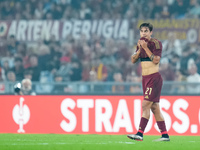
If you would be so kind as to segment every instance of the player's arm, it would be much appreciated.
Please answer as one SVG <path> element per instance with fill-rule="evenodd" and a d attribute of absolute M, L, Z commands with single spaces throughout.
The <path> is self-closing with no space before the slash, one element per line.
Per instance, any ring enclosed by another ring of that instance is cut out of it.
<path fill-rule="evenodd" d="M 160 61 L 160 56 L 157 56 L 152 53 L 149 49 L 148 47 L 145 49 L 144 49 L 146 53 L 150 59 L 154 64 L 158 64 Z"/>
<path fill-rule="evenodd" d="M 131 61 L 132 63 L 136 63 L 138 61 L 140 52 L 140 48 L 138 51 L 134 53 L 131 57 Z"/>
<path fill-rule="evenodd" d="M 138 61 L 140 53 L 141 45 L 140 47 L 139 40 L 137 44 L 137 49 L 133 55 L 131 57 L 131 61 L 132 63 L 136 63 Z"/>
<path fill-rule="evenodd" d="M 144 41 L 143 40 L 139 41 L 139 42 L 145 51 L 147 55 L 154 64 L 158 64 L 160 61 L 160 56 L 155 55 L 151 52 L 147 46 L 147 43 Z"/>

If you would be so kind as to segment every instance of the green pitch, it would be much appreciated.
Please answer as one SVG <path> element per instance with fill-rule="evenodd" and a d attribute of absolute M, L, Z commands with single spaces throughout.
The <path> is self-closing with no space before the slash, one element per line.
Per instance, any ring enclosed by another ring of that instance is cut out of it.
<path fill-rule="evenodd" d="M 171 142 L 153 142 L 153 140 L 159 138 L 159 136 L 144 136 L 144 141 L 140 142 L 131 140 L 126 137 L 126 135 L 78 135 L 56 134 L 0 134 L 0 150 L 178 150 L 176 149 L 183 150 L 200 150 L 200 136 L 170 136 Z"/>

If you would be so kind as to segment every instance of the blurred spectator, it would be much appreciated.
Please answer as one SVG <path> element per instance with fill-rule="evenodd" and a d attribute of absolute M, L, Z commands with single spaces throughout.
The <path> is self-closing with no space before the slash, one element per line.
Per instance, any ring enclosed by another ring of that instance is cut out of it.
<path fill-rule="evenodd" d="M 113 76 L 114 80 L 115 83 L 116 81 L 116 84 L 112 86 L 112 92 L 115 93 L 123 93 L 125 89 L 124 85 L 122 85 L 124 82 L 122 78 L 122 74 L 119 72 L 115 72 Z M 120 85 L 117 85 L 118 84 Z"/>
<path fill-rule="evenodd" d="M 8 70 L 7 77 L 7 81 L 10 82 L 16 82 L 16 76 L 14 72 L 10 70 L 9 72 Z"/>
<path fill-rule="evenodd" d="M 14 89 L 15 95 L 36 95 L 36 94 L 32 89 L 32 83 L 30 79 L 23 79 L 21 83 L 18 83 L 14 85 Z"/>
<path fill-rule="evenodd" d="M 38 48 L 38 64 L 42 64 L 40 67 L 41 70 L 47 70 L 47 68 L 50 63 L 51 58 L 50 51 L 49 47 L 47 45 L 43 44 L 41 44 Z"/>
<path fill-rule="evenodd" d="M 186 89 L 184 85 L 181 84 L 181 85 L 175 83 L 175 84 L 172 85 L 171 90 L 172 95 L 173 94 L 180 93 L 178 94 L 183 93 L 181 94 L 185 93 L 185 89 Z M 177 82 L 185 82 L 186 80 L 186 76 L 185 76 L 178 70 L 176 70 L 175 75 L 175 77 L 174 81 Z"/>
<path fill-rule="evenodd" d="M 197 18 L 199 18 L 200 16 L 200 2 L 197 0 L 189 0 L 194 3 L 192 5 L 194 6 L 189 10 L 188 14 L 188 17 Z"/>
<path fill-rule="evenodd" d="M 163 47 L 162 56 L 164 57 L 171 58 L 172 54 L 177 54 L 175 55 L 181 56 L 182 54 L 182 49 L 181 45 L 182 45 L 180 41 L 180 39 L 179 41 L 176 37 L 176 34 L 173 32 L 169 32 L 168 35 L 168 39 L 163 41 Z"/>
<path fill-rule="evenodd" d="M 53 43 L 55 44 L 50 43 L 50 51 L 51 51 L 47 65 L 48 66 L 50 66 L 56 69 L 57 71 L 59 69 L 60 65 L 60 59 L 62 55 L 61 50 L 59 43 Z"/>
<path fill-rule="evenodd" d="M 16 57 L 15 59 L 15 63 L 13 68 L 10 69 L 15 73 L 16 77 L 17 82 L 18 81 L 21 81 L 23 79 L 24 69 L 22 59 L 20 57 Z"/>
<path fill-rule="evenodd" d="M 103 64 L 105 64 L 107 66 L 115 66 L 116 64 L 116 60 L 113 54 L 108 50 L 107 49 L 104 55 L 103 55 L 101 59 Z"/>
<path fill-rule="evenodd" d="M 171 4 L 171 11 L 173 15 L 173 18 L 180 19 L 184 18 L 187 11 L 189 5 L 189 1 L 187 0 L 175 0 L 173 4 L 172 6 Z"/>
<path fill-rule="evenodd" d="M 82 81 L 89 81 L 91 68 L 90 63 L 87 61 L 83 61 L 82 64 L 83 68 L 82 75 Z"/>
<path fill-rule="evenodd" d="M 0 83 L 0 93 L 5 93 L 5 89 L 6 87 L 4 83 Z"/>
<path fill-rule="evenodd" d="M 57 20 L 62 18 L 62 9 L 59 5 L 54 2 L 53 2 L 50 7 L 51 8 L 47 10 L 45 16 L 46 19 L 49 19 L 48 15 L 49 16 L 53 17 L 51 18 Z"/>
<path fill-rule="evenodd" d="M 22 95 L 36 95 L 36 94 L 32 88 L 32 83 L 30 79 L 23 79 L 21 83 L 22 83 L 21 92 L 22 90 Z"/>
<path fill-rule="evenodd" d="M 8 72 L 10 69 L 9 65 L 8 60 L 4 60 L 6 61 L 2 62 L 1 72 L 1 76 L 4 82 L 6 80 L 6 76 Z"/>
<path fill-rule="evenodd" d="M 124 17 L 132 22 L 133 20 L 134 22 L 136 18 L 137 18 L 139 10 L 138 12 L 138 10 L 137 6 L 132 3 L 130 3 L 128 7 Z M 150 7 L 144 7 L 148 9 Z M 144 13 L 147 14 L 149 13 Z"/>
<path fill-rule="evenodd" d="M 199 94 L 200 92 L 200 84 L 199 86 L 200 80 L 200 74 L 197 73 L 197 67 L 193 60 L 190 60 L 188 70 L 189 72 L 189 76 L 187 78 L 187 82 L 190 83 L 195 83 L 197 84 L 193 85 L 188 84 L 187 87 L 187 91 L 190 93 Z"/>
<path fill-rule="evenodd" d="M 175 77 L 175 73 L 170 64 L 168 58 L 164 58 L 166 57 L 162 58 L 161 58 L 160 62 L 160 66 L 159 71 L 163 79 L 163 81 L 174 81 Z M 167 91 L 168 90 L 170 91 L 172 87 L 172 85 L 166 84 L 167 85 L 163 85 L 163 91 Z"/>
<path fill-rule="evenodd" d="M 189 48 L 190 47 L 186 47 L 183 51 L 182 56 L 180 60 L 180 71 L 183 75 L 187 76 L 188 74 L 188 69 L 187 64 L 188 66 L 188 61 L 190 58 L 189 54 L 190 56 L 190 54 L 188 50 Z"/>
<path fill-rule="evenodd" d="M 33 19 L 34 9 L 35 9 L 33 4 L 32 6 L 30 2 L 26 2 L 25 5 L 25 7 L 22 13 L 23 19 L 29 20 Z"/>
<path fill-rule="evenodd" d="M 32 80 L 32 71 L 29 70 L 25 70 L 24 73 L 24 79 L 28 79 Z"/>
<path fill-rule="evenodd" d="M 14 92 L 13 84 L 16 82 L 16 76 L 14 72 L 10 70 L 10 72 L 9 70 L 7 74 L 6 75 L 7 84 L 6 85 L 6 91 L 8 91 L 12 93 Z"/>
<path fill-rule="evenodd" d="M 160 15 L 163 9 L 162 6 L 162 2 L 164 1 L 160 0 L 155 0 L 155 5 L 152 12 L 152 17 L 150 18 L 157 18 L 158 16 L 159 15 Z"/>
<path fill-rule="evenodd" d="M 167 5 L 165 5 L 162 7 L 161 18 L 166 19 L 170 18 L 170 13 L 169 6 Z"/>
<path fill-rule="evenodd" d="M 92 51 L 91 48 L 88 45 L 83 46 L 82 53 L 80 52 L 79 56 L 78 57 L 82 59 L 83 62 L 86 62 L 87 61 L 87 62 L 91 60 L 91 57 L 92 57 Z M 81 50 L 80 51 L 81 51 Z"/>
<path fill-rule="evenodd" d="M 26 55 L 23 57 L 23 63 L 24 69 L 26 69 L 30 67 L 31 66 L 30 61 L 30 56 L 34 55 L 37 53 L 33 50 L 35 49 L 31 46 L 29 47 L 27 47 Z M 36 56 L 37 56 L 37 55 L 36 54 Z"/>
<path fill-rule="evenodd" d="M 88 73 L 90 74 L 89 81 L 92 83 L 90 84 L 86 87 L 84 87 L 89 89 L 87 90 L 93 93 L 100 93 L 105 92 L 106 89 L 104 85 L 103 87 L 102 84 L 101 85 L 98 79 L 97 74 L 95 71 L 92 70 Z"/>
<path fill-rule="evenodd" d="M 76 61 L 72 61 L 72 68 L 70 74 L 70 81 L 81 81 L 82 77 L 81 74 L 82 76 L 82 67 L 80 63 L 81 62 L 79 62 L 75 60 Z"/>
<path fill-rule="evenodd" d="M 70 5 L 66 6 L 66 7 L 63 14 L 62 19 L 63 20 L 70 20 L 72 17 L 71 12 L 73 11 L 71 6 Z"/>
<path fill-rule="evenodd" d="M 50 93 L 52 91 L 53 87 L 52 83 L 54 82 L 53 72 L 52 72 L 49 70 L 44 70 L 46 71 L 41 71 L 39 80 L 40 84 L 36 86 L 36 92 L 39 93 Z"/>
<path fill-rule="evenodd" d="M 171 69 L 175 72 L 178 70 L 180 70 L 180 57 L 177 55 L 176 54 L 172 55 L 172 58 L 170 59 L 170 63 Z"/>
<path fill-rule="evenodd" d="M 30 67 L 27 68 L 28 70 L 32 72 L 32 81 L 39 81 L 40 74 L 41 70 L 41 68 L 40 67 L 44 64 L 40 64 L 39 66 L 38 62 L 38 58 L 37 55 L 31 55 L 29 58 Z"/>
<path fill-rule="evenodd" d="M 171 67 L 169 62 L 168 58 L 161 58 L 160 67 L 159 71 L 162 76 L 164 82 L 165 81 L 173 81 L 175 76 L 174 72 Z"/>
<path fill-rule="evenodd" d="M 45 12 L 43 8 L 43 5 L 42 1 L 39 1 L 37 5 L 37 6 L 34 11 L 34 15 L 35 19 L 43 19 L 44 12 Z"/>
<path fill-rule="evenodd" d="M 95 61 L 94 59 L 92 65 L 93 63 L 93 65 L 91 69 L 91 71 L 92 71 L 96 72 L 98 81 L 106 81 L 107 77 L 108 77 L 107 68 L 101 61 L 101 60 L 97 58 Z"/>
<path fill-rule="evenodd" d="M 14 12 L 11 5 L 10 1 L 1 1 L 0 5 L 2 5 L 1 8 L 1 10 L 2 18 L 6 20 L 9 19 L 13 19 L 13 17 L 12 17 L 14 13 Z"/>
<path fill-rule="evenodd" d="M 14 5 L 14 14 L 21 14 L 23 9 L 22 8 L 22 3 L 20 1 L 16 1 L 16 3 Z"/>
<path fill-rule="evenodd" d="M 62 75 L 61 75 L 57 73 L 56 75 L 55 73 L 54 80 L 55 84 L 53 90 L 54 93 L 57 94 L 61 94 L 65 92 L 65 89 L 66 85 L 61 84 L 63 83 L 63 79 Z"/>
<path fill-rule="evenodd" d="M 17 45 L 19 44 L 18 40 L 17 42 L 14 35 L 10 35 L 10 36 L 7 41 L 8 50 L 12 57 L 17 51 Z"/>
<path fill-rule="evenodd" d="M 196 55 L 197 53 L 197 58 L 195 62 L 197 66 L 199 75 L 200 73 L 200 46 L 199 44 L 196 52 L 197 52 Z"/>
<path fill-rule="evenodd" d="M 81 7 L 79 11 L 80 11 L 80 19 L 90 19 L 91 17 L 91 11 L 89 7 L 87 7 L 85 2 L 81 2 Z"/>
<path fill-rule="evenodd" d="M 3 77 L 4 79 L 3 75 L 4 77 L 4 72 L 2 68 L 0 66 L 0 82 L 4 80 Z"/>
<path fill-rule="evenodd" d="M 196 45 L 194 44 L 187 44 L 187 45 L 184 50 L 182 54 L 182 56 L 180 60 L 180 68 L 183 75 L 188 75 L 188 64 L 190 59 L 193 59 L 194 61 L 198 59 L 198 54 L 197 56 L 198 49 Z"/>
<path fill-rule="evenodd" d="M 3 57 L 2 56 L 1 63 L 3 66 L 4 62 L 8 62 L 9 69 L 10 68 L 14 67 L 14 56 L 12 56 L 8 51 L 7 56 Z"/>
<path fill-rule="evenodd" d="M 64 56 L 60 58 L 60 62 L 61 64 L 59 70 L 56 72 L 59 73 L 61 76 L 62 74 L 63 80 L 64 81 L 70 81 L 70 75 L 72 67 L 71 63 L 71 59 L 69 57 L 65 56 Z"/>
<path fill-rule="evenodd" d="M 17 46 L 17 53 L 14 55 L 22 58 L 26 56 L 27 51 L 27 47 L 25 43 L 19 43 Z"/>
<path fill-rule="evenodd" d="M 141 93 L 142 92 L 142 88 L 140 84 L 139 84 L 141 81 L 141 75 L 140 77 L 135 74 L 137 73 L 133 72 L 129 74 L 128 74 L 126 78 L 126 82 L 129 83 L 134 83 L 128 87 L 128 91 L 130 91 L 130 93 Z M 137 85 L 138 82 L 139 85 Z"/>

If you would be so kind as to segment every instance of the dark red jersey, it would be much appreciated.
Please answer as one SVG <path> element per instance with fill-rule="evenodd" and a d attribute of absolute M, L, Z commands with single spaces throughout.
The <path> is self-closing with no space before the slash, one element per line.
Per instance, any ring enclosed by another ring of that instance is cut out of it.
<path fill-rule="evenodd" d="M 152 53 L 157 56 L 160 56 L 161 58 L 162 50 L 162 43 L 158 40 L 154 38 L 152 38 L 149 40 L 148 40 L 144 38 L 139 39 L 141 40 L 145 40 L 146 43 L 147 41 L 147 46 Z M 139 57 L 142 58 L 148 58 L 148 57 L 144 49 L 142 48 L 141 48 Z M 136 52 L 137 52 L 139 48 L 137 45 L 137 49 Z"/>

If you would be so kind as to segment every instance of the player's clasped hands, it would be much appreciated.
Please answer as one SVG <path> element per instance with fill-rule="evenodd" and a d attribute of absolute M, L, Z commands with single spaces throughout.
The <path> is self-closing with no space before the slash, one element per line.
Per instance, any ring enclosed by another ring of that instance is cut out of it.
<path fill-rule="evenodd" d="M 144 49 L 147 48 L 147 43 L 143 40 L 138 40 L 138 44 Z"/>

